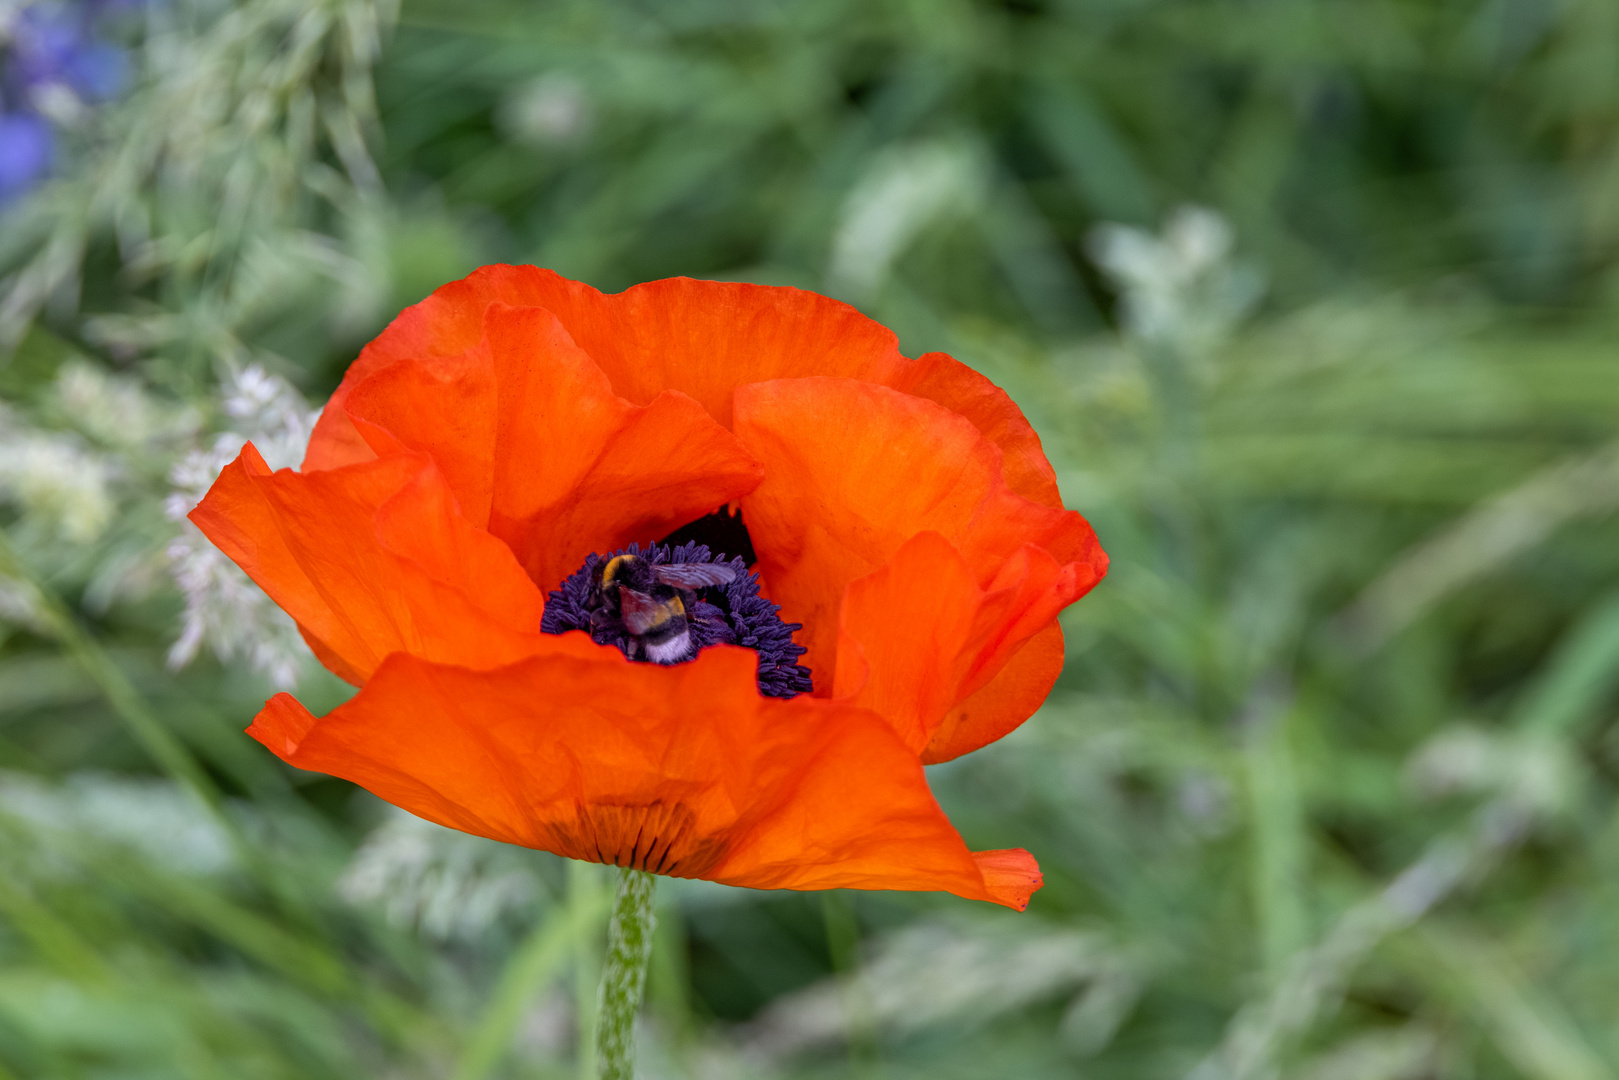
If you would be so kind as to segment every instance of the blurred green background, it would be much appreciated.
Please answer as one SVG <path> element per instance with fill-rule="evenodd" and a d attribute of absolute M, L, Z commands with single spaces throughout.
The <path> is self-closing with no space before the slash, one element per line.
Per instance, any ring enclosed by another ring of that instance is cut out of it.
<path fill-rule="evenodd" d="M 576 1034 L 590 1022 L 607 876 L 405 819 L 347 784 L 286 769 L 240 731 L 278 683 L 321 712 L 346 690 L 306 661 L 286 625 L 178 519 L 246 437 L 293 464 L 310 415 L 360 347 L 402 307 L 486 261 L 534 262 L 609 290 L 676 274 L 799 285 L 842 297 L 898 331 L 904 352 L 948 351 L 1008 387 L 1040 430 L 1070 506 L 1088 515 L 1114 560 L 1107 582 L 1065 616 L 1070 661 L 1047 707 L 1006 741 L 929 774 L 972 848 L 1028 847 L 1048 882 L 1023 916 L 941 895 L 757 893 L 665 880 L 642 1054 L 645 1077 L 1088 1078 L 1207 1080 L 1605 1080 L 1619 1075 L 1619 427 L 1619 5 L 1605 0 L 406 0 L 401 7 L 361 0 L 36 0 L 0 9 L 0 218 L 0 1078 L 533 1078 L 593 1076 Z M 37 65 L 45 17 L 119 73 L 102 88 Z M 54 164 L 18 171 L 26 125 L 48 134 Z"/>

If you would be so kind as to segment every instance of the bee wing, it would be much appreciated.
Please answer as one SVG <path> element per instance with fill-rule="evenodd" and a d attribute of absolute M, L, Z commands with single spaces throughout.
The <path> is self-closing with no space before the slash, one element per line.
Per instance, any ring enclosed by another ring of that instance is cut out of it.
<path fill-rule="evenodd" d="M 733 567 L 723 564 L 697 563 L 661 564 L 653 567 L 654 573 L 660 581 L 675 587 L 688 589 L 725 584 L 735 579 L 736 571 Z"/>
<path fill-rule="evenodd" d="M 671 615 L 666 604 L 648 595 L 621 585 L 618 590 L 621 612 L 624 624 L 631 634 L 641 636 L 668 621 Z"/>

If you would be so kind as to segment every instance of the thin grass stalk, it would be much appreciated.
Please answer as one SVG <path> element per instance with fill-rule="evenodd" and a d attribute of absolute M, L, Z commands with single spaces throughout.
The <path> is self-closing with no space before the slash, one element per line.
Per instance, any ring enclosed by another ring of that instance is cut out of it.
<path fill-rule="evenodd" d="M 86 673 L 136 741 L 160 768 L 189 792 L 197 804 L 226 837 L 240 863 L 268 887 L 284 912 L 306 925 L 309 918 L 308 906 L 226 811 L 221 791 L 191 751 L 164 725 L 126 675 L 59 597 L 44 586 L 21 561 L 4 530 L 0 530 L 0 579 L 9 579 L 23 592 L 25 602 L 40 625 Z"/>
<path fill-rule="evenodd" d="M 523 1011 L 547 983 L 567 964 L 575 941 L 592 939 L 598 930 L 605 899 L 593 891 L 582 900 L 554 908 L 536 924 L 505 966 L 489 1001 L 458 1062 L 453 1080 L 485 1080 L 498 1066 L 523 1018 Z"/>
<path fill-rule="evenodd" d="M 74 617 L 73 613 L 32 575 L 17 556 L 8 536 L 0 529 L 0 577 L 10 578 L 22 592 L 33 619 L 84 669 L 135 738 L 158 765 L 185 788 L 240 850 L 249 847 L 234 823 L 223 811 L 220 791 L 195 758 L 147 706 L 124 673 Z"/>

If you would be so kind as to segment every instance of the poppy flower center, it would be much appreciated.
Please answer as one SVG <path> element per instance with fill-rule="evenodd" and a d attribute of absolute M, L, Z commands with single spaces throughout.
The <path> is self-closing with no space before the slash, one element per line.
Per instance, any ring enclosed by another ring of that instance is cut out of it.
<path fill-rule="evenodd" d="M 748 571 L 745 556 L 714 555 L 708 545 L 691 539 L 676 543 L 654 543 L 643 549 L 637 544 L 606 554 L 593 553 L 548 596 L 541 624 L 542 632 L 556 634 L 585 629 L 597 644 L 616 646 L 633 660 L 666 664 L 684 663 L 712 644 L 734 644 L 758 653 L 758 688 L 767 697 L 790 698 L 812 690 L 810 670 L 796 661 L 807 650 L 791 637 L 802 625 L 781 620 L 778 606 L 760 595 L 758 575 Z M 689 526 L 666 539 L 682 539 Z"/>

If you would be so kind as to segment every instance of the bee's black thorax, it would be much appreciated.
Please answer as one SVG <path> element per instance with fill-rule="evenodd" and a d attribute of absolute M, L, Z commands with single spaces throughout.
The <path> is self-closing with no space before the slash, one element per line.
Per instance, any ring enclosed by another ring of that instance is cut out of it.
<path fill-rule="evenodd" d="M 668 664 L 688 659 L 696 651 L 690 640 L 689 612 L 695 608 L 697 599 L 695 591 L 675 588 L 658 580 L 651 564 L 634 554 L 621 554 L 602 564 L 588 601 L 592 632 L 620 636 L 627 643 L 626 652 L 633 658 Z M 624 610 L 626 590 L 641 599 L 638 606 L 641 621 L 632 624 L 626 621 Z"/>

